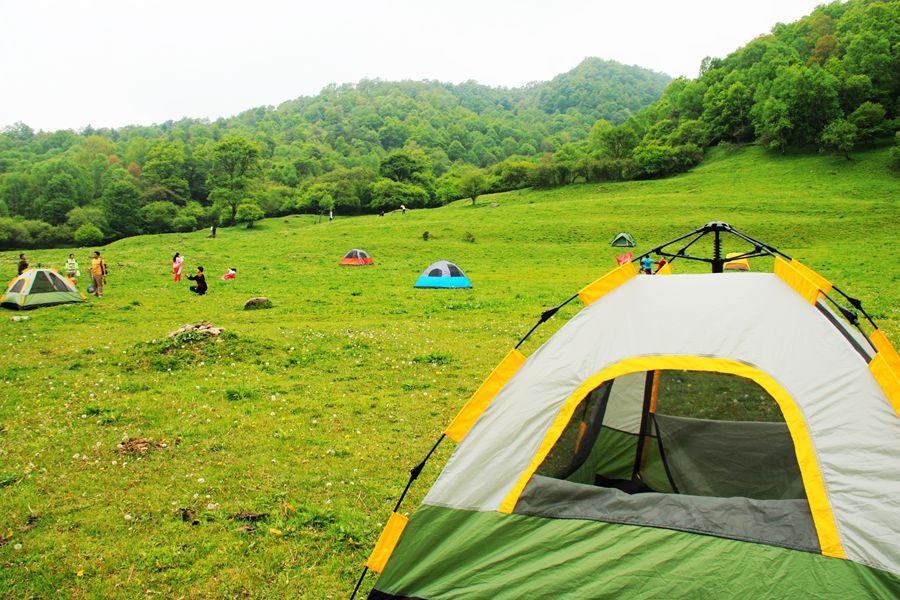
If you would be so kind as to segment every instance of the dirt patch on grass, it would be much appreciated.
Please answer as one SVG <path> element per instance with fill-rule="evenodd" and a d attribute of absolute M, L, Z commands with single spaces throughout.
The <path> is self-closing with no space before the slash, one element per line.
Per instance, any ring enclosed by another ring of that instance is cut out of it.
<path fill-rule="evenodd" d="M 122 453 L 129 454 L 136 454 L 145 455 L 151 450 L 167 448 L 171 446 L 177 446 L 182 439 L 176 437 L 171 444 L 166 440 L 154 441 L 150 439 L 137 437 L 135 438 L 128 438 L 116 446 L 117 450 Z"/>

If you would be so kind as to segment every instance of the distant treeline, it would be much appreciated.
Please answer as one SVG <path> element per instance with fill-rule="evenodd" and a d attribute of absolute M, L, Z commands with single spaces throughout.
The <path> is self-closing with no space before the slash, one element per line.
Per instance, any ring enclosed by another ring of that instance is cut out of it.
<path fill-rule="evenodd" d="M 530 161 L 584 139 L 593 123 L 602 118 L 620 124 L 660 97 L 670 77 L 643 69 L 589 58 L 573 70 L 546 82 L 515 89 L 493 88 L 473 83 L 363 81 L 354 85 L 330 86 L 314 97 L 302 97 L 275 107 L 261 107 L 215 122 L 188 119 L 147 127 L 36 133 L 22 123 L 0 132 L 0 248 L 40 247 L 71 243 L 90 244 L 136 234 L 194 230 L 216 221 L 225 224 L 290 213 L 335 210 L 339 215 L 374 211 L 405 205 L 410 207 L 435 206 L 462 196 L 457 185 L 462 178 L 515 156 Z"/>
<path fill-rule="evenodd" d="M 429 207 L 494 191 L 667 176 L 696 166 L 711 145 L 759 143 L 775 151 L 815 149 L 850 156 L 853 150 L 896 135 L 900 84 L 900 1 L 853 0 L 825 5 L 795 23 L 781 24 L 724 59 L 704 59 L 699 78 L 669 81 L 663 74 L 589 58 L 573 70 L 546 82 L 515 89 L 495 88 L 469 83 L 363 81 L 355 85 L 330 86 L 314 97 L 303 97 L 275 108 L 263 107 L 213 122 L 187 119 L 150 127 L 36 133 L 21 123 L 0 132 L 0 248 L 96 243 L 135 234 L 193 230 L 214 223 L 251 223 L 263 217 L 302 212 L 363 213 L 405 207 Z M 894 167 L 900 164 L 900 150 L 893 148 Z"/>

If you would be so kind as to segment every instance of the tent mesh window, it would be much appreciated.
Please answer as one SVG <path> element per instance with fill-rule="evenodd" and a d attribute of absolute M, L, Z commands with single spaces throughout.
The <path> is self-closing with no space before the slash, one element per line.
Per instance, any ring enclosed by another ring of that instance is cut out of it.
<path fill-rule="evenodd" d="M 428 274 L 429 277 L 442 277 L 443 273 L 441 269 L 437 268 L 436 269 L 432 269 Z"/>
<path fill-rule="evenodd" d="M 448 268 L 450 276 L 453 277 L 462 277 L 464 276 L 462 272 L 457 266 L 452 264 L 448 264 Z"/>
<path fill-rule="evenodd" d="M 631 374 L 600 385 L 580 402 L 567 425 L 519 499 L 514 512 L 548 517 L 586 519 L 666 528 L 817 552 L 819 547 L 791 436 L 776 401 L 754 381 L 729 374 L 664 370 Z"/>
<path fill-rule="evenodd" d="M 564 431 L 538 470 L 538 475 L 635 491 L 646 491 L 720 497 L 743 497 L 761 499 L 805 498 L 792 440 L 777 403 L 764 389 L 751 380 L 730 374 L 665 370 L 642 374 L 643 394 L 629 394 L 627 406 L 610 407 L 610 398 L 615 403 L 618 380 L 605 383 L 593 391 L 580 403 Z"/>
<path fill-rule="evenodd" d="M 24 279 L 19 279 L 19 280 L 15 282 L 9 291 L 12 293 L 20 293 L 24 287 L 25 281 Z"/>
<path fill-rule="evenodd" d="M 53 286 L 56 291 L 61 292 L 67 292 L 71 291 L 68 285 L 63 281 L 61 277 L 54 273 L 49 273 L 47 274 L 51 281 Z"/>
<path fill-rule="evenodd" d="M 47 273 L 43 272 L 39 272 L 35 274 L 33 283 L 29 293 L 31 294 L 50 293 L 56 291 L 52 282 Z"/>

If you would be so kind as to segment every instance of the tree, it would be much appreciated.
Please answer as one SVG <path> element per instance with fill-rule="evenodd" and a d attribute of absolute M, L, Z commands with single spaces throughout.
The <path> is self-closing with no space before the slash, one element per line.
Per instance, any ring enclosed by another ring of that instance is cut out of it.
<path fill-rule="evenodd" d="M 591 151 L 600 156 L 616 159 L 628 158 L 638 143 L 638 137 L 632 128 L 627 125 L 614 126 L 603 120 L 599 120 L 594 124 L 589 135 L 588 142 Z"/>
<path fill-rule="evenodd" d="M 31 194 L 35 197 L 31 212 L 28 216 L 39 216 L 43 213 L 52 214 L 59 224 L 64 221 L 65 215 L 74 206 L 86 204 L 92 197 L 94 190 L 93 182 L 89 173 L 81 166 L 64 158 L 60 158 L 44 162 L 37 165 L 32 172 L 31 180 L 32 188 Z M 48 208 L 42 208 L 42 204 L 48 200 L 56 206 Z"/>
<path fill-rule="evenodd" d="M 146 195 L 147 199 L 153 201 L 169 201 L 183 204 L 189 197 L 189 188 L 185 168 L 185 148 L 180 142 L 158 142 L 149 149 L 146 155 L 146 161 L 141 170 L 141 178 L 149 186 Z"/>
<path fill-rule="evenodd" d="M 430 169 L 427 159 L 423 154 L 410 152 L 405 150 L 399 150 L 392 153 L 382 160 L 380 165 L 379 174 L 383 177 L 399 182 L 417 182 L 427 175 Z"/>
<path fill-rule="evenodd" d="M 727 86 L 716 86 L 709 89 L 704 101 L 705 107 L 702 120 L 710 126 L 710 138 L 713 142 L 723 140 L 739 142 L 745 142 L 751 140 L 753 136 L 753 130 L 751 118 L 751 112 L 753 105 L 753 94 L 751 89 L 741 81 L 737 81 Z"/>
<path fill-rule="evenodd" d="M 858 128 L 858 141 L 864 145 L 870 143 L 884 134 L 884 124 L 886 113 L 885 109 L 879 104 L 871 102 L 864 102 L 851 114 L 846 119 Z"/>
<path fill-rule="evenodd" d="M 236 221 L 242 223 L 247 223 L 247 229 L 252 228 L 254 222 L 262 219 L 265 215 L 261 208 L 256 203 L 243 203 L 238 206 L 236 213 Z"/>
<path fill-rule="evenodd" d="M 481 171 L 473 170 L 466 173 L 460 178 L 459 189 L 464 195 L 472 200 L 472 206 L 476 203 L 477 197 L 486 191 L 488 187 L 488 181 L 486 176 Z"/>
<path fill-rule="evenodd" d="M 763 108 L 762 118 L 757 124 L 757 132 L 760 137 L 768 141 L 770 147 L 783 148 L 787 146 L 802 147 L 816 142 L 825 126 L 840 115 L 841 111 L 838 99 L 837 90 L 839 83 L 835 77 L 815 64 L 809 68 L 797 65 L 780 69 L 778 75 L 772 83 L 770 95 Z"/>
<path fill-rule="evenodd" d="M 127 180 L 113 181 L 105 190 L 101 200 L 101 204 L 105 219 L 109 226 L 109 230 L 112 235 L 118 238 L 135 235 L 141 232 L 142 220 L 140 212 L 140 191 L 131 181 Z"/>
<path fill-rule="evenodd" d="M 173 223 L 178 211 L 177 206 L 171 202 L 163 201 L 157 201 L 146 205 L 140 211 L 145 224 L 146 230 L 150 233 L 162 233 L 169 231 L 173 228 Z"/>
<path fill-rule="evenodd" d="M 100 244 L 103 240 L 103 234 L 99 228 L 90 224 L 85 224 L 77 229 L 74 234 L 74 241 L 80 246 L 94 246 Z"/>
<path fill-rule="evenodd" d="M 258 175 L 259 171 L 260 147 L 256 144 L 243 138 L 231 136 L 225 139 L 214 147 L 212 151 L 212 160 L 208 180 L 211 191 L 210 196 L 214 202 L 228 210 L 230 224 L 234 225 L 236 221 L 236 210 L 246 197 L 245 193 Z"/>
<path fill-rule="evenodd" d="M 37 199 L 38 216 L 43 220 L 54 225 L 58 225 L 65 222 L 67 213 L 77 206 L 75 198 L 77 194 L 73 178 L 69 174 L 61 173 L 54 176 L 44 187 L 43 194 Z"/>
<path fill-rule="evenodd" d="M 371 194 L 372 198 L 370 206 L 373 210 L 395 209 L 403 205 L 409 208 L 417 208 L 426 206 L 429 199 L 428 193 L 422 188 L 413 184 L 383 178 L 376 181 L 372 186 Z"/>
<path fill-rule="evenodd" d="M 19 215 L 24 216 L 30 214 L 32 210 L 32 206 L 34 197 L 30 188 L 30 181 L 28 175 L 24 173 L 10 173 L 0 177 L 0 197 L 6 205 L 12 215 Z"/>
<path fill-rule="evenodd" d="M 104 213 L 102 208 L 98 206 L 88 206 L 84 207 L 77 207 L 68 212 L 66 219 L 66 224 L 71 230 L 76 231 L 84 225 L 93 225 L 102 231 L 108 229 Z"/>
<path fill-rule="evenodd" d="M 820 151 L 831 151 L 842 154 L 847 160 L 851 160 L 850 152 L 856 144 L 858 137 L 858 129 L 855 125 L 844 119 L 836 119 L 827 125 L 820 136 Z"/>

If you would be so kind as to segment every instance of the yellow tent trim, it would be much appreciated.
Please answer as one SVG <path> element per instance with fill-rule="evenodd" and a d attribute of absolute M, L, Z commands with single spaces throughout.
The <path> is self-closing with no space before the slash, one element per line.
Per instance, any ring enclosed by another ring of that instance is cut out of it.
<path fill-rule="evenodd" d="M 673 273 L 672 269 L 671 262 L 666 262 L 666 264 L 661 267 L 655 274 L 658 275 L 670 275 Z"/>
<path fill-rule="evenodd" d="M 880 330 L 876 329 L 870 336 L 870 340 L 878 353 L 880 353 L 887 359 L 889 364 L 896 370 L 900 370 L 900 355 L 890 342 L 884 333 Z"/>
<path fill-rule="evenodd" d="M 802 271 L 796 268 L 793 263 L 789 263 L 777 256 L 775 260 L 774 273 L 811 304 L 815 304 L 818 299 L 820 292 L 819 286 Z"/>
<path fill-rule="evenodd" d="M 12 285 L 15 280 L 20 276 L 14 276 L 8 283 L 4 292 L 0 297 L 0 303 L 1 301 L 2 303 L 6 296 L 9 289 Z"/>
<path fill-rule="evenodd" d="M 726 254 L 726 261 L 723 266 L 723 270 L 750 271 L 751 269 L 749 261 L 745 258 L 730 260 L 733 258 L 741 255 L 743 253 L 734 252 Z"/>
<path fill-rule="evenodd" d="M 792 258 L 790 264 L 810 281 L 818 287 L 818 289 L 827 294 L 832 290 L 833 284 L 816 272 L 807 266 Z"/>
<path fill-rule="evenodd" d="M 459 443 L 471 428 L 496 395 L 512 377 L 526 360 L 525 356 L 516 349 L 512 349 L 488 377 L 453 420 L 444 432 L 450 438 Z"/>
<path fill-rule="evenodd" d="M 366 564 L 367 567 L 374 572 L 381 573 L 394 550 L 408 522 L 408 518 L 398 513 L 394 512 L 390 517 L 375 546 Z"/>
<path fill-rule="evenodd" d="M 590 391 L 605 382 L 630 373 L 658 370 L 680 370 L 714 372 L 737 375 L 755 381 L 772 396 L 780 407 L 795 446 L 795 451 L 822 554 L 829 557 L 846 558 L 840 540 L 810 436 L 799 408 L 787 392 L 767 374 L 747 364 L 728 359 L 690 356 L 648 356 L 627 359 L 604 369 L 590 377 L 566 400 L 529 465 L 501 503 L 498 511 L 507 514 L 512 513 L 525 487 L 558 440 L 577 407 Z"/>
<path fill-rule="evenodd" d="M 601 277 L 581 290 L 578 294 L 584 305 L 588 305 L 610 292 L 637 274 L 637 268 L 634 263 L 628 262 Z"/>
<path fill-rule="evenodd" d="M 896 416 L 900 417 L 900 371 L 891 365 L 889 359 L 879 352 L 875 356 L 869 364 L 869 369 L 876 381 L 884 392 L 888 400 L 894 409 Z"/>
<path fill-rule="evenodd" d="M 876 329 L 870 336 L 870 340 L 878 352 L 869 364 L 870 371 L 884 392 L 895 411 L 896 416 L 900 417 L 900 356 L 882 331 Z"/>

